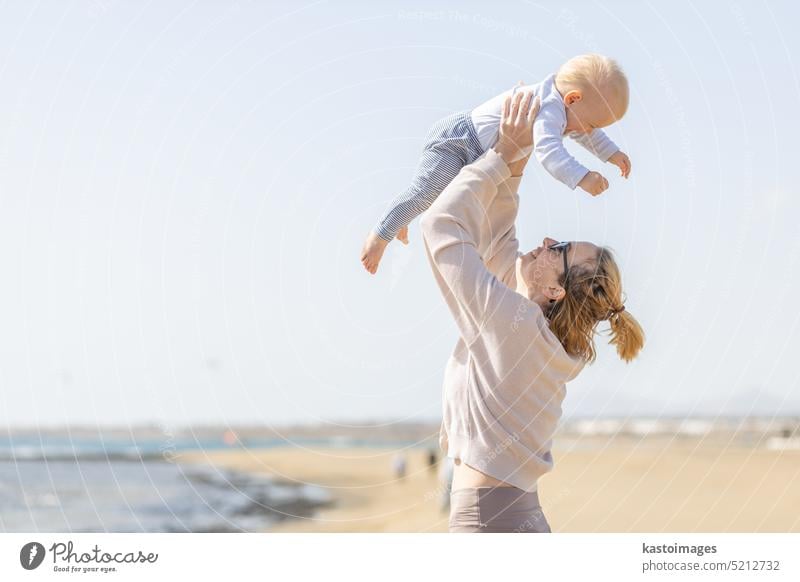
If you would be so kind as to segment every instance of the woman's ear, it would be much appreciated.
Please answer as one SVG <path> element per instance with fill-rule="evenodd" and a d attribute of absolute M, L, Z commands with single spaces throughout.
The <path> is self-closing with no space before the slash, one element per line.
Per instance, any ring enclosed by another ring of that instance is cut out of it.
<path fill-rule="evenodd" d="M 565 296 L 565 290 L 562 286 L 550 287 L 549 286 L 542 289 L 543 294 L 548 298 L 551 303 L 557 301 L 561 299 Z"/>

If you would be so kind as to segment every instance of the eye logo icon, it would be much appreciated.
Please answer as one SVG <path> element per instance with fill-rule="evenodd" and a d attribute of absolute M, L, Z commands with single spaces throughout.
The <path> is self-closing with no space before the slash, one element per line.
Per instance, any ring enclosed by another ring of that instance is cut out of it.
<path fill-rule="evenodd" d="M 45 549 L 43 545 L 37 542 L 29 542 L 23 546 L 20 552 L 20 562 L 23 568 L 27 570 L 32 570 L 38 567 L 44 559 L 45 555 Z"/>

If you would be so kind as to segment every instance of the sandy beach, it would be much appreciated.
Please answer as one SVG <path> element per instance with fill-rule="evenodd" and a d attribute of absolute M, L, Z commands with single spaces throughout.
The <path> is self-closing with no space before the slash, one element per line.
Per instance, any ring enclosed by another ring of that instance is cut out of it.
<path fill-rule="evenodd" d="M 589 437 L 574 441 L 556 442 L 554 449 L 555 469 L 540 481 L 540 497 L 543 508 L 554 532 L 800 532 L 800 451 L 757 448 L 695 438 L 657 438 L 629 439 Z M 330 493 L 335 502 L 312 516 L 286 519 L 268 531 L 282 532 L 447 532 L 447 513 L 440 508 L 442 486 L 436 474 L 426 466 L 426 449 L 407 449 L 408 468 L 405 479 L 395 480 L 391 468 L 396 448 L 281 448 L 180 454 L 180 463 L 206 463 L 222 468 L 269 474 L 280 480 L 321 486 Z"/>

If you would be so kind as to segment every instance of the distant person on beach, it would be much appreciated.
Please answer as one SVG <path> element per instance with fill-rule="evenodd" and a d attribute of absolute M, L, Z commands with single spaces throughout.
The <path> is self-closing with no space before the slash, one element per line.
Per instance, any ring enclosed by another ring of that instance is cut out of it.
<path fill-rule="evenodd" d="M 429 449 L 428 454 L 427 461 L 430 472 L 435 472 L 438 458 L 436 450 L 432 449 Z"/>
<path fill-rule="evenodd" d="M 393 466 L 393 471 L 396 479 L 403 480 L 405 476 L 406 470 L 406 460 L 403 454 L 398 453 L 394 457 L 392 462 Z"/>
<path fill-rule="evenodd" d="M 427 137 L 417 172 L 407 190 L 395 199 L 364 242 L 360 258 L 366 270 L 372 274 L 376 272 L 386 246 L 395 238 L 408 245 L 408 224 L 426 210 L 463 167 L 479 158 L 494 145 L 498 138 L 502 106 L 505 98 L 515 91 L 528 91 L 540 98 L 541 110 L 535 122 L 535 138 L 530 140 L 525 153 L 533 153 L 542 166 L 556 179 L 572 189 L 579 187 L 594 197 L 608 189 L 608 182 L 604 176 L 583 166 L 568 152 L 563 143 L 564 137 L 569 137 L 588 150 L 600 160 L 617 166 L 626 180 L 631 172 L 631 159 L 600 129 L 618 121 L 626 114 L 629 98 L 628 81 L 620 66 L 610 58 L 595 53 L 573 57 L 539 83 L 515 88 L 493 98 L 472 110 L 456 113 L 439 120 L 431 129 Z"/>
<path fill-rule="evenodd" d="M 464 167 L 430 207 L 420 222 L 426 253 L 436 281 L 461 335 L 446 366 L 440 447 L 454 462 L 449 528 L 450 532 L 551 532 L 537 495 L 539 477 L 553 469 L 552 438 L 561 416 L 566 385 L 595 359 L 594 335 L 600 322 L 609 322 L 611 342 L 622 360 L 630 362 L 645 344 L 643 330 L 624 305 L 620 271 L 610 249 L 584 241 L 559 242 L 546 236 L 539 247 L 522 254 L 514 231 L 519 202 L 517 191 L 534 137 L 532 132 L 540 104 L 529 91 L 505 97 L 498 141 L 482 158 Z M 531 208 L 543 207 L 533 199 Z"/>

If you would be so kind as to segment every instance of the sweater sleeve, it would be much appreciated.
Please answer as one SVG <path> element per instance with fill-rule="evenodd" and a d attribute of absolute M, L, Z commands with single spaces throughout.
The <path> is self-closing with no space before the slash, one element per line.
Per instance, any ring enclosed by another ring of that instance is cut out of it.
<path fill-rule="evenodd" d="M 602 161 L 605 162 L 615 153 L 621 149 L 600 129 L 595 129 L 587 134 L 581 134 L 576 132 L 568 134 L 570 137 Z"/>
<path fill-rule="evenodd" d="M 498 186 L 498 192 L 493 204 L 495 210 L 494 215 L 503 217 L 498 226 L 492 228 L 493 238 L 490 249 L 483 255 L 486 266 L 493 275 L 511 288 L 515 288 L 515 265 L 518 254 L 519 242 L 517 238 L 515 225 L 519 207 L 519 197 L 517 193 L 521 177 L 510 177 Z"/>
<path fill-rule="evenodd" d="M 503 249 L 516 252 L 516 240 L 513 229 L 507 228 L 508 212 L 495 205 L 499 186 L 511 174 L 502 158 L 490 149 L 485 156 L 472 164 L 464 167 L 428 210 L 421 220 L 421 228 L 427 255 L 436 279 L 465 342 L 469 345 L 484 331 L 497 329 L 508 333 L 513 325 L 514 314 L 519 311 L 521 302 L 530 303 L 500 281 L 484 262 L 484 256 L 491 248 L 493 239 L 500 241 L 498 251 Z M 504 233 L 496 232 L 498 228 L 506 228 Z"/>

